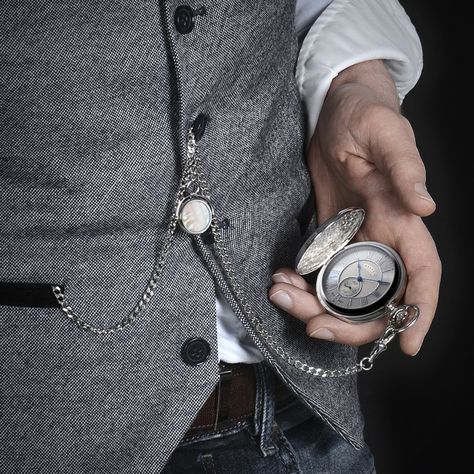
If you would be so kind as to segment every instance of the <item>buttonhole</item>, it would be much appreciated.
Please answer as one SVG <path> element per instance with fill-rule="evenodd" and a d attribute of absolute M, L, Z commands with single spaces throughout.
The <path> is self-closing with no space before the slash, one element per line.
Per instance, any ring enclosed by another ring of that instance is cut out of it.
<path fill-rule="evenodd" d="M 218 223 L 219 227 L 223 229 L 227 229 L 230 225 L 230 222 L 228 218 L 222 218 Z"/>
<path fill-rule="evenodd" d="M 206 14 L 207 12 L 205 5 L 200 7 L 192 10 L 192 15 L 195 16 L 202 16 Z"/>

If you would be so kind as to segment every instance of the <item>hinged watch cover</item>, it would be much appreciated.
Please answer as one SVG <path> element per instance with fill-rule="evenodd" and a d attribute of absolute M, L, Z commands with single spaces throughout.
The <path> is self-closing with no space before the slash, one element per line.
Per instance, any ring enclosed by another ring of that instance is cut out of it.
<path fill-rule="evenodd" d="M 363 222 L 365 216 L 365 212 L 362 208 L 356 207 L 349 207 L 339 212 L 335 215 L 327 220 L 310 235 L 300 249 L 295 260 L 295 267 L 297 274 L 304 275 L 314 272 L 327 263 L 330 258 L 340 250 L 346 246 L 359 230 Z"/>

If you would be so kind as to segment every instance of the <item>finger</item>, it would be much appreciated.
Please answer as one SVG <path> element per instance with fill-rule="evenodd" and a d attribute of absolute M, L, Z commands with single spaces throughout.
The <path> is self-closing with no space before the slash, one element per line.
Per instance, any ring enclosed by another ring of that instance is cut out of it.
<path fill-rule="evenodd" d="M 436 311 L 441 277 L 441 262 L 434 242 L 430 234 L 420 219 L 415 226 L 407 226 L 406 231 L 399 243 L 399 252 L 407 267 L 408 283 L 404 298 L 405 303 L 418 305 L 420 312 L 420 316 L 415 324 L 400 335 L 400 346 L 405 353 L 411 355 L 417 354 L 430 327 Z"/>
<path fill-rule="evenodd" d="M 324 309 L 318 300 L 314 295 L 291 284 L 285 283 L 276 283 L 270 287 L 268 294 L 270 301 L 293 316 L 305 322 L 316 315 L 324 313 Z"/>
<path fill-rule="evenodd" d="M 355 346 L 359 346 L 375 340 L 381 336 L 387 324 L 385 319 L 381 319 L 361 324 L 355 324 L 347 323 L 332 316 L 326 314 L 319 315 L 311 319 L 307 322 L 306 331 L 309 336 L 314 338 L 332 341 L 343 344 Z"/>
<path fill-rule="evenodd" d="M 382 173 L 390 180 L 391 184 L 405 207 L 410 212 L 419 216 L 426 216 L 432 214 L 436 208 L 436 204 L 426 188 L 426 170 L 417 148 L 412 128 L 409 122 L 403 116 L 383 107 L 373 119 L 374 123 L 371 127 L 370 138 L 370 157 Z"/>
<path fill-rule="evenodd" d="M 295 272 L 296 271 L 289 267 L 281 267 L 274 272 L 272 276 L 272 281 L 275 283 L 288 283 L 293 285 L 303 290 L 311 293 L 314 295 L 316 294 L 314 286 L 306 281 L 302 276 Z"/>

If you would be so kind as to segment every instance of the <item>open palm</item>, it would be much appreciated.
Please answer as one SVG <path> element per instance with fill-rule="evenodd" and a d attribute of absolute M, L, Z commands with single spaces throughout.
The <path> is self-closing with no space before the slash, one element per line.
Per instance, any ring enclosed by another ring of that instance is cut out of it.
<path fill-rule="evenodd" d="M 433 240 L 421 218 L 434 212 L 436 206 L 425 188 L 425 168 L 417 150 L 413 131 L 408 121 L 395 110 L 382 104 L 364 86 L 349 84 L 336 90 L 325 103 L 319 121 L 308 150 L 307 161 L 315 193 L 318 222 L 322 222 L 345 207 L 360 206 L 366 210 L 366 219 L 355 239 L 376 241 L 389 245 L 401 255 L 407 269 L 408 283 L 404 299 L 406 303 L 419 305 L 420 317 L 417 323 L 401 335 L 400 342 L 403 351 L 412 355 L 417 353 L 428 330 L 436 310 L 441 273 L 441 263 Z M 289 295 L 291 303 L 286 299 L 284 310 L 307 323 L 307 334 L 313 337 L 354 345 L 360 345 L 376 339 L 383 331 L 387 321 L 379 320 L 358 325 L 349 324 L 327 314 L 317 299 L 314 288 L 292 269 L 285 267 L 277 270 L 273 278 L 274 284 L 269 291 L 269 296 L 274 303 L 279 304 L 275 294 L 281 290 Z"/>

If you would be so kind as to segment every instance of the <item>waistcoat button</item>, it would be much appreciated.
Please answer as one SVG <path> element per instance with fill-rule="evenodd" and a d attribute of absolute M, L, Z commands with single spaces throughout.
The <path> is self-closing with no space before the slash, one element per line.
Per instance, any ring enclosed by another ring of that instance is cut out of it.
<path fill-rule="evenodd" d="M 203 362 L 207 359 L 209 355 L 211 350 L 209 345 L 207 341 L 200 337 L 193 337 L 186 340 L 183 344 L 181 350 L 181 356 L 184 362 L 191 365 L 196 365 Z"/>
<path fill-rule="evenodd" d="M 191 32 L 194 26 L 194 20 L 193 9 L 186 5 L 182 5 L 177 7 L 175 11 L 174 18 L 175 25 L 179 33 L 185 34 Z"/>
<path fill-rule="evenodd" d="M 193 131 L 195 138 L 196 141 L 200 140 L 204 133 L 208 118 L 207 114 L 203 113 L 199 113 L 198 115 L 193 122 Z"/>

